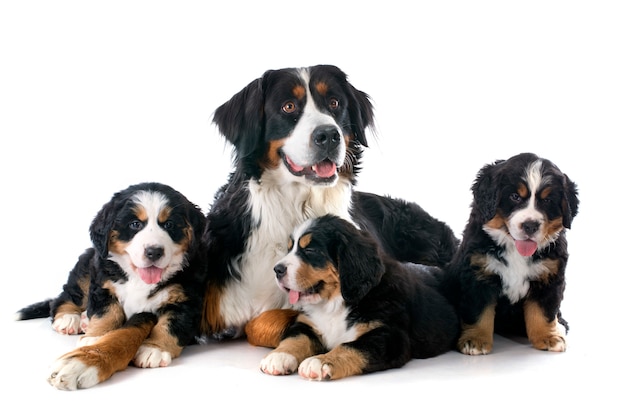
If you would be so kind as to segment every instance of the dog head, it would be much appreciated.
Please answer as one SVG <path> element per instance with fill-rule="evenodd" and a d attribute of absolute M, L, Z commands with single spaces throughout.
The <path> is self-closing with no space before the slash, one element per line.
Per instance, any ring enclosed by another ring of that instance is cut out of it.
<path fill-rule="evenodd" d="M 365 131 L 368 126 L 373 127 L 373 108 L 368 96 L 355 88 L 347 80 L 346 74 L 336 67 L 327 64 L 305 68 L 290 68 L 268 71 L 260 78 L 252 82 L 215 111 L 213 120 L 221 132 L 234 146 L 234 159 L 246 176 L 259 179 L 263 172 L 272 172 L 281 179 L 316 185 L 333 185 L 341 175 L 354 182 L 361 153 L 361 146 L 367 146 Z"/>
<path fill-rule="evenodd" d="M 384 266 L 378 251 L 378 246 L 374 239 L 358 230 L 349 222 L 333 215 L 326 215 L 319 218 L 309 220 L 298 226 L 290 238 L 288 254 L 276 264 L 274 269 L 279 287 L 289 293 L 289 303 L 302 305 L 315 304 L 331 301 L 339 302 L 343 299 L 348 304 L 357 302 L 379 283 L 384 272 Z"/>
<path fill-rule="evenodd" d="M 200 243 L 205 222 L 205 218 L 200 209 L 185 198 L 182 194 L 168 186 L 157 183 L 142 183 L 130 187 L 113 195 L 110 201 L 103 206 L 94 219 L 90 227 L 90 235 L 94 246 L 101 258 L 114 260 L 127 274 L 137 274 L 146 284 L 154 284 L 166 280 L 185 267 L 189 259 L 194 256 Z"/>
<path fill-rule="evenodd" d="M 553 243 L 564 228 L 571 228 L 571 224 L 578 211 L 579 198 L 576 184 L 553 163 L 530 153 L 523 153 L 506 160 L 499 160 L 480 169 L 472 188 L 474 199 L 471 210 L 483 225 L 484 229 L 496 243 L 514 245 L 521 256 L 529 256 Z"/>

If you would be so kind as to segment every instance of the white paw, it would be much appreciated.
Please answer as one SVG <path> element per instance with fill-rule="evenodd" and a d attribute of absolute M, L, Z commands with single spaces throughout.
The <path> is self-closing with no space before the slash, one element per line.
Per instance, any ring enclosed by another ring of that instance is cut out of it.
<path fill-rule="evenodd" d="M 149 368 L 166 367 L 173 361 L 170 353 L 151 346 L 141 345 L 134 357 L 133 362 L 135 366 L 143 368 Z"/>
<path fill-rule="evenodd" d="M 82 336 L 78 339 L 77 343 L 77 347 L 93 345 L 94 344 L 99 340 L 101 336 Z"/>
<path fill-rule="evenodd" d="M 299 375 L 310 380 L 315 380 L 319 381 L 323 380 L 330 379 L 330 374 L 331 368 L 327 365 L 322 363 L 318 358 L 314 357 L 309 357 L 302 362 L 299 367 L 298 370 Z"/>
<path fill-rule="evenodd" d="M 81 320 L 81 316 L 77 314 L 65 314 L 53 320 L 52 326 L 54 330 L 61 334 L 72 335 L 82 333 L 80 324 Z"/>
<path fill-rule="evenodd" d="M 82 388 L 88 388 L 98 384 L 98 369 L 92 366 L 88 366 L 78 359 L 74 358 L 60 358 L 55 361 L 51 367 L 51 373 L 47 381 L 54 387 L 61 390 L 74 390 Z"/>
<path fill-rule="evenodd" d="M 282 352 L 271 352 L 266 357 L 261 360 L 260 367 L 261 371 L 267 374 L 274 375 L 286 375 L 291 374 L 296 371 L 298 364 L 297 360 L 294 355 Z"/>
<path fill-rule="evenodd" d="M 87 332 L 87 330 L 89 322 L 89 318 L 87 315 L 86 311 L 84 311 L 81 313 L 80 324 L 80 328 L 83 334 Z"/>

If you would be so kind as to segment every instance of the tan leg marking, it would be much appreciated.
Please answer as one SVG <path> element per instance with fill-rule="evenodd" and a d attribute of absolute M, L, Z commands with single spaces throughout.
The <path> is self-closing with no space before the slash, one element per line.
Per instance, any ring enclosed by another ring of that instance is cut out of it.
<path fill-rule="evenodd" d="M 459 351 L 465 354 L 472 355 L 488 354 L 492 351 L 493 345 L 494 322 L 495 316 L 495 304 L 486 307 L 476 323 L 471 325 L 464 323 L 462 325 L 462 332 L 457 345 Z"/>
<path fill-rule="evenodd" d="M 565 336 L 559 331 L 557 318 L 550 320 L 546 317 L 541 307 L 537 302 L 528 300 L 524 304 L 524 316 L 528 337 L 533 347 L 540 350 L 545 350 L 559 352 L 564 352 L 566 348 Z"/>
<path fill-rule="evenodd" d="M 339 345 L 328 353 L 310 357 L 303 361 L 300 365 L 298 371 L 301 376 L 308 379 L 317 380 L 334 380 L 350 376 L 362 374 L 367 364 L 366 358 L 358 351 L 344 345 Z"/>

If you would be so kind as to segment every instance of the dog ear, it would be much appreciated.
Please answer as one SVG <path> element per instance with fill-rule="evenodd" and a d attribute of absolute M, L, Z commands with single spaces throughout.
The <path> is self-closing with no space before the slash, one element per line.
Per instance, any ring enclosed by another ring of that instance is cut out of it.
<path fill-rule="evenodd" d="M 570 229 L 573 218 L 577 215 L 578 211 L 579 202 L 577 185 L 570 179 L 567 175 L 563 174 L 563 180 L 564 194 L 562 203 L 563 219 L 563 226 L 568 229 Z"/>
<path fill-rule="evenodd" d="M 213 120 L 222 135 L 230 142 L 234 145 L 237 150 L 235 155 L 244 158 L 253 154 L 258 145 L 256 143 L 262 132 L 263 108 L 263 78 L 259 78 L 249 83 L 246 87 L 236 94 L 228 101 L 216 109 L 214 113 Z"/>
<path fill-rule="evenodd" d="M 110 234 L 115 222 L 115 216 L 119 206 L 118 202 L 121 197 L 121 193 L 116 193 L 111 200 L 102 207 L 95 217 L 90 226 L 90 235 L 93 245 L 100 257 L 104 259 L 108 258 L 109 249 L 108 249 Z"/>
<path fill-rule="evenodd" d="M 193 232 L 191 245 L 190 252 L 194 252 L 200 245 L 199 245 L 202 241 L 205 230 L 206 222 L 206 216 L 204 215 L 199 207 L 190 202 L 188 202 L 187 216 L 189 225 Z"/>
<path fill-rule="evenodd" d="M 353 303 L 358 301 L 364 297 L 369 291 L 379 283 L 385 270 L 376 241 L 369 234 L 360 231 L 344 220 L 346 226 L 336 229 L 340 235 L 337 250 L 337 265 L 340 277 L 341 292 L 344 299 L 347 303 Z"/>
<path fill-rule="evenodd" d="M 473 208 L 478 211 L 479 216 L 482 223 L 486 222 L 494 217 L 501 197 L 500 185 L 500 177 L 498 167 L 505 160 L 498 160 L 493 163 L 485 165 L 478 173 L 476 179 L 473 184 L 471 189 L 473 193 Z"/>
<path fill-rule="evenodd" d="M 354 139 L 367 148 L 368 145 L 365 132 L 366 128 L 369 127 L 374 131 L 374 111 L 373 106 L 368 95 L 365 93 L 356 89 L 355 87 L 348 83 L 348 85 L 351 95 L 349 106 L 349 112 L 351 121 L 354 128 Z"/>

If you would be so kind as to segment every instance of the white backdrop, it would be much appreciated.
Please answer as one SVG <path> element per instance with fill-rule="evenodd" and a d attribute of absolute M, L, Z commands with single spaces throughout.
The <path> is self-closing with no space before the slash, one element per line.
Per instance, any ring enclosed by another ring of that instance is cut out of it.
<path fill-rule="evenodd" d="M 377 133 L 371 136 L 357 188 L 414 201 L 452 226 L 459 238 L 469 213 L 471 183 L 482 165 L 529 150 L 552 160 L 579 185 L 581 205 L 569 236 L 571 254 L 564 312 L 572 326 L 572 338 L 586 347 L 576 360 L 605 361 L 603 366 L 582 366 L 595 372 L 625 370 L 618 351 L 625 339 L 618 323 L 625 277 L 621 262 L 623 157 L 622 143 L 626 136 L 626 15 L 620 1 L 534 1 L 342 2 L 337 0 L 309 2 L 259 1 L 255 2 L 73 1 L 9 1 L 0 3 L 0 116 L 2 201 L 0 207 L 3 230 L 0 254 L 4 300 L 5 347 L 17 379 L 31 382 L 51 397 L 50 410 L 58 394 L 23 364 L 33 360 L 20 355 L 20 344 L 39 347 L 32 356 L 56 357 L 66 346 L 48 350 L 40 344 L 42 338 L 58 343 L 47 323 L 28 328 L 27 338 L 11 339 L 11 334 L 33 324 L 11 322 L 11 314 L 23 305 L 58 293 L 75 258 L 90 244 L 87 231 L 93 216 L 114 192 L 140 181 L 160 181 L 174 186 L 207 211 L 214 193 L 230 173 L 230 149 L 211 123 L 212 111 L 267 69 L 333 63 L 345 71 L 354 85 L 371 96 L 376 109 Z M 551 390 L 549 381 L 538 381 L 530 380 L 511 389 L 511 394 L 532 389 Z M 519 381 L 519 375 L 503 373 L 504 380 Z M 120 384 L 131 390 L 132 380 Z"/>

